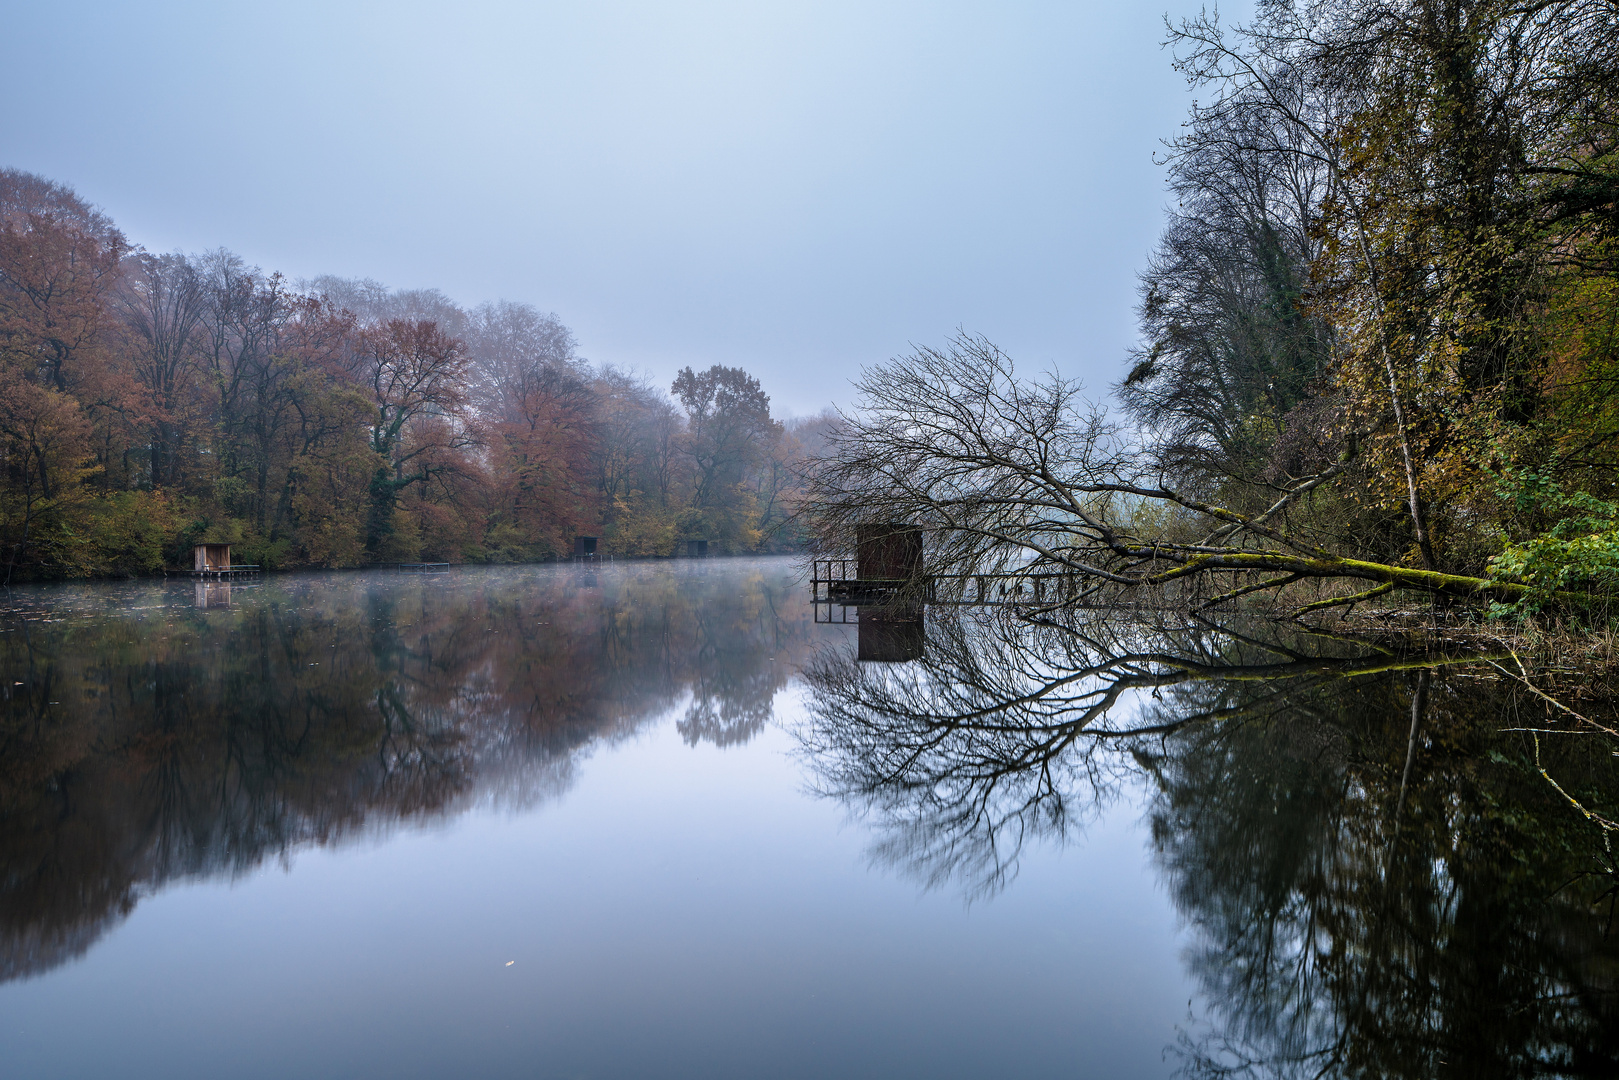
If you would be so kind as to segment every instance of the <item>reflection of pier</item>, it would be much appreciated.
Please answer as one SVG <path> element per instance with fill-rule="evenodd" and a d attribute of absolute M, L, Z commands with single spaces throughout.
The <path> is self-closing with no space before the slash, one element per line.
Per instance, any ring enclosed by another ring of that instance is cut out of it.
<path fill-rule="evenodd" d="M 926 584 L 921 574 L 923 550 L 920 529 L 901 524 L 863 526 L 858 533 L 856 559 L 813 559 L 811 580 L 813 612 L 816 623 L 857 623 L 857 658 L 864 661 L 902 662 L 921 658 L 925 644 L 924 611 Z"/>

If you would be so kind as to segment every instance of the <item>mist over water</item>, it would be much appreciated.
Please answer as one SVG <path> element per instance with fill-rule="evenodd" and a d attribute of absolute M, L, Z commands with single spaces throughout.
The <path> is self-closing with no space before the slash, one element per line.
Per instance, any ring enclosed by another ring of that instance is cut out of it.
<path fill-rule="evenodd" d="M 1241 621 L 1222 626 L 1176 615 L 1093 612 L 1033 624 L 1004 609 L 931 608 L 906 662 L 863 662 L 856 623 L 826 624 L 791 558 L 275 576 L 255 585 L 158 582 L 14 589 L 3 612 L 0 735 L 0 1053 L 26 1076 L 947 1076 L 1258 1075 L 1434 1075 L 1458 1060 L 1489 1068 L 1543 1059 L 1565 1069 L 1615 1058 L 1612 916 L 1600 838 L 1536 772 L 1499 718 L 1528 706 L 1464 653 L 1392 652 Z M 1574 791 L 1599 790 L 1615 766 L 1588 743 L 1549 745 L 1542 763 Z"/>
<path fill-rule="evenodd" d="M 1019 897 L 969 907 L 957 890 L 926 892 L 872 860 L 866 831 L 839 803 L 813 795 L 790 729 L 804 713 L 799 672 L 819 650 L 853 650 L 856 627 L 816 626 L 792 559 L 463 570 L 429 577 L 380 572 L 274 576 L 253 587 L 168 582 L 14 590 L 0 639 L 6 679 L 1 912 L 9 1025 L 0 1048 L 30 1076 L 210 1076 L 259 1076 L 610 1075 L 980 1075 L 1010 1064 L 1025 1074 L 1065 1073 L 1090 1060 L 1097 1075 L 1159 1075 L 1160 1053 L 1184 1004 L 1171 915 L 1142 863 L 1142 836 L 1130 815 L 1094 833 L 1087 875 L 1053 851 L 1025 872 Z M 1133 944 L 1070 920 L 1077 901 L 1141 929 Z M 1106 987 L 1086 974 L 1097 962 L 1137 972 Z M 1019 1035 L 1015 1048 L 984 1037 L 986 1028 Z"/>

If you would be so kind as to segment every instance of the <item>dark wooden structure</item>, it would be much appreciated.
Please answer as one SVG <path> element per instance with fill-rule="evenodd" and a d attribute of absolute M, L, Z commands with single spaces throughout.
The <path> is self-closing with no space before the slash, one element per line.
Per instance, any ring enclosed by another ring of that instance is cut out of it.
<path fill-rule="evenodd" d="M 427 563 L 396 563 L 396 569 L 401 572 L 406 573 L 428 574 L 445 573 L 449 571 L 451 564 L 444 562 L 431 562 Z"/>
<path fill-rule="evenodd" d="M 923 542 L 921 528 L 901 523 L 860 526 L 857 531 L 857 579 L 869 581 L 913 582 L 921 575 L 923 568 Z"/>
<path fill-rule="evenodd" d="M 687 558 L 708 558 L 708 540 L 687 540 Z"/>
<path fill-rule="evenodd" d="M 598 557 L 598 537 L 592 536 L 576 536 L 574 546 L 574 559 L 594 559 Z"/>
<path fill-rule="evenodd" d="M 225 570 L 231 566 L 231 544 L 203 543 L 194 546 L 194 559 L 193 570 L 200 572 Z"/>
<path fill-rule="evenodd" d="M 904 523 L 877 523 L 857 528 L 855 558 L 813 560 L 811 579 L 816 622 L 857 622 L 857 660 L 886 663 L 915 660 L 922 656 L 925 643 L 924 606 L 931 588 L 924 572 L 924 546 L 921 528 Z"/>
<path fill-rule="evenodd" d="M 815 601 L 862 605 L 885 604 L 903 595 L 911 602 L 923 600 L 928 584 L 924 576 L 924 547 L 921 529 L 901 522 L 860 526 L 857 531 L 856 558 L 812 560 L 812 592 Z"/>

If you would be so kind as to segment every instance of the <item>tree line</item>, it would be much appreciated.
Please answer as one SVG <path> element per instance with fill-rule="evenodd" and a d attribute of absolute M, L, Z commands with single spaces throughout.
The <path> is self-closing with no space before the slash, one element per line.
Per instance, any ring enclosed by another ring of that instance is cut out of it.
<path fill-rule="evenodd" d="M 1331 473 L 1286 515 L 1299 532 L 1343 552 L 1422 568 L 1526 582 L 1542 593 L 1574 585 L 1619 586 L 1619 303 L 1619 9 L 1599 0 L 1523 4 L 1492 0 L 1334 0 L 1320 4 L 1264 4 L 1254 24 L 1230 29 L 1208 14 L 1171 28 L 1178 69 L 1212 97 L 1194 107 L 1183 134 L 1169 143 L 1169 177 L 1177 204 L 1142 282 L 1143 343 L 1118 391 L 1133 421 L 1162 435 L 1153 446 L 1159 468 L 1181 485 L 1253 513 Z"/>
<path fill-rule="evenodd" d="M 222 249 L 200 255 L 155 254 L 131 243 L 110 219 L 67 186 L 16 169 L 0 170 L 0 552 L 5 580 L 141 574 L 188 563 L 194 542 L 232 542 L 235 561 L 273 568 L 420 561 L 523 562 L 568 555 L 578 535 L 599 536 L 602 553 L 665 557 L 696 538 L 725 553 L 787 549 L 796 459 L 817 442 L 828 418 L 777 419 L 757 378 L 739 368 L 684 369 L 668 393 L 632 372 L 582 359 L 571 331 L 554 315 L 509 300 L 463 308 L 435 289 L 394 291 L 372 281 L 324 277 L 295 284 Z"/>

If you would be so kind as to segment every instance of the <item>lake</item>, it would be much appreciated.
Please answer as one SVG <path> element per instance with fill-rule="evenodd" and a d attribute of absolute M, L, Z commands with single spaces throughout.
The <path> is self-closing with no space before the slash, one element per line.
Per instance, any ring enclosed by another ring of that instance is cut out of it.
<path fill-rule="evenodd" d="M 857 626 L 819 622 L 793 560 L 773 559 L 276 575 L 246 586 L 169 581 L 17 588 L 4 601 L 0 631 L 0 1062 L 7 1077 L 129 1077 L 1160 1077 L 1250 1063 L 1250 1075 L 1447 1075 L 1594 1074 L 1619 1059 L 1618 969 L 1602 834 L 1539 775 L 1517 717 L 1543 722 L 1535 702 L 1462 655 L 1405 656 L 1346 643 L 1141 615 L 1038 628 L 985 611 L 928 611 L 925 656 L 908 663 L 859 662 Z M 1617 788 L 1607 747 L 1563 738 L 1539 762 L 1591 808 Z"/>

